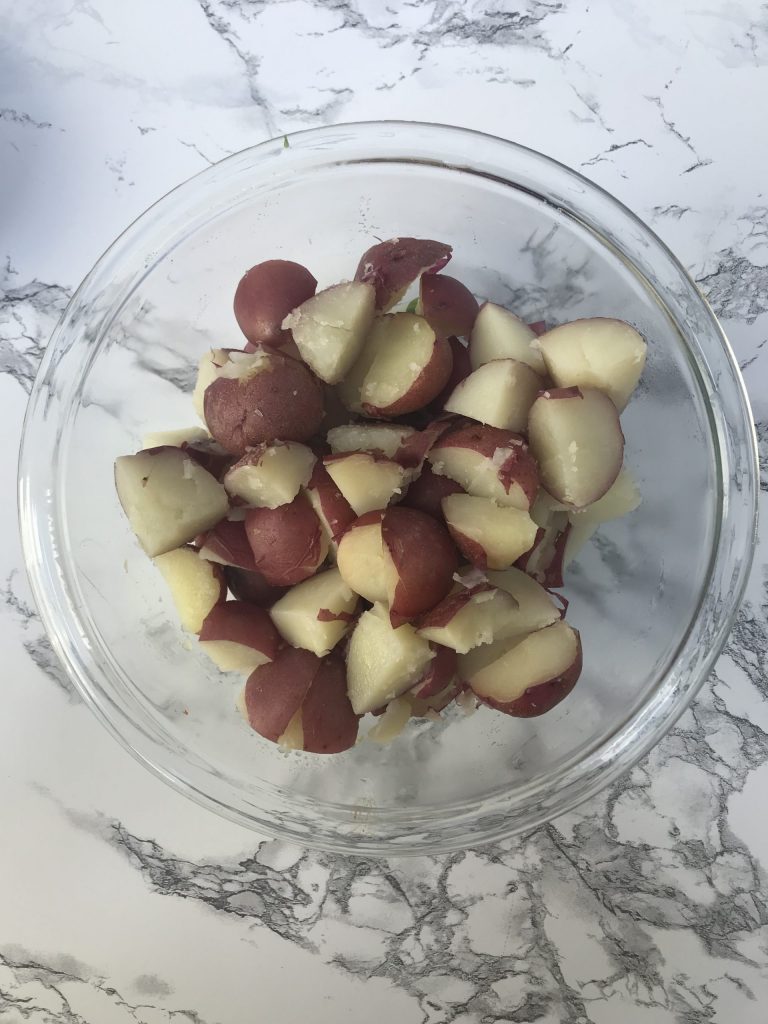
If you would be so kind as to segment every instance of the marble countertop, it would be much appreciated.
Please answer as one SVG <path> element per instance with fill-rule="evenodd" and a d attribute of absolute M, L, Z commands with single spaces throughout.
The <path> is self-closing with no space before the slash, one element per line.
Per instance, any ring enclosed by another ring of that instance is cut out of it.
<path fill-rule="evenodd" d="M 234 151 L 295 128 L 354 119 L 407 118 L 462 124 L 517 140 L 581 170 L 627 203 L 666 240 L 696 277 L 731 337 L 751 392 L 761 445 L 763 493 L 768 489 L 768 149 L 768 8 L 755 0 L 714 0 L 704 5 L 632 0 L 201 0 L 0 0 L 0 475 L 7 497 L 0 543 L 0 643 L 4 700 L 0 721 L 0 1023 L 5 1024 L 241 1024 L 251 1020 L 423 1024 L 674 1024 L 765 1024 L 768 999 L 768 610 L 766 533 L 733 635 L 698 701 L 646 760 L 602 796 L 524 839 L 446 857 L 371 862 L 303 852 L 220 821 L 162 785 L 117 745 L 73 693 L 40 628 L 23 573 L 13 502 L 16 455 L 27 395 L 50 331 L 81 277 L 126 224 L 174 184 Z"/>

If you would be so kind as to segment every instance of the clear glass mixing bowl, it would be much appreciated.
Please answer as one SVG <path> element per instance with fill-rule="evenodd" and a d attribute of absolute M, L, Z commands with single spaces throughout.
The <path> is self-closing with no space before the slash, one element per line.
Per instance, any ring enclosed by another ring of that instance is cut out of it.
<path fill-rule="evenodd" d="M 136 757 L 180 791 L 225 816 L 267 834 L 335 851 L 382 854 L 444 851 L 475 845 L 536 826 L 579 803 L 625 771 L 667 731 L 699 689 L 729 630 L 750 565 L 756 518 L 756 451 L 749 407 L 731 350 L 713 314 L 681 266 L 654 234 L 617 201 L 579 175 L 533 151 L 480 133 L 432 125 L 385 122 L 320 128 L 265 143 L 225 160 L 177 188 L 140 217 L 107 251 L 77 291 L 50 342 L 29 405 L 20 466 L 20 512 L 26 560 L 40 613 L 62 663 L 97 716 Z M 649 341 L 648 368 L 624 419 L 628 463 L 643 493 L 639 511 L 602 529 L 568 576 L 569 618 L 582 632 L 585 655 L 583 678 L 569 699 L 541 719 L 517 720 L 484 709 L 442 724 L 413 724 L 389 747 L 366 742 L 334 758 L 282 752 L 249 730 L 234 707 L 240 679 L 220 674 L 181 632 L 163 582 L 134 539 L 114 495 L 112 464 L 116 456 L 139 448 L 144 432 L 194 423 L 190 399 L 196 363 L 206 348 L 244 343 L 231 311 L 234 286 L 245 268 L 271 256 L 294 259 L 310 267 L 322 286 L 353 275 L 358 256 L 373 240 L 402 234 L 438 238 L 455 246 L 451 270 L 478 294 L 504 304 L 528 320 L 563 321 L 591 315 L 614 315 L 634 323 Z"/>

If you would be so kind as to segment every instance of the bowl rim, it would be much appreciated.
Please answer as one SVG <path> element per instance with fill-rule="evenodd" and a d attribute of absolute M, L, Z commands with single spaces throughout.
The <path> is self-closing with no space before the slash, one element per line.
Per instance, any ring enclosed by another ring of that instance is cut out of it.
<path fill-rule="evenodd" d="M 233 154 L 175 186 L 148 207 L 105 250 L 74 293 L 53 332 L 36 377 L 24 421 L 19 461 L 19 515 L 25 564 L 42 622 L 58 657 L 79 692 L 103 724 L 134 757 L 178 791 L 227 818 L 267 835 L 334 852 L 380 855 L 409 854 L 465 849 L 476 842 L 467 836 L 484 797 L 445 805 L 463 830 L 460 838 L 456 833 L 426 842 L 418 836 L 393 844 L 392 839 L 336 832 L 300 834 L 270 820 L 245 814 L 164 767 L 145 751 L 137 748 L 115 719 L 115 706 L 106 706 L 76 649 L 61 633 L 62 617 L 73 613 L 64 582 L 66 556 L 51 555 L 57 571 L 46 571 L 41 551 L 53 552 L 52 525 L 35 511 L 31 482 L 42 470 L 33 453 L 33 435 L 49 397 L 49 379 L 57 368 L 58 345 L 64 338 L 70 316 L 106 263 L 116 258 L 155 211 L 224 167 L 274 153 L 275 149 L 332 137 L 340 132 L 413 131 L 504 147 L 526 158 L 531 158 L 605 202 L 650 240 L 684 282 L 706 315 L 735 385 L 734 396 L 744 429 L 738 440 L 747 447 L 742 459 L 749 468 L 741 495 L 743 510 L 752 526 L 744 535 L 739 553 L 731 558 L 734 583 L 727 594 L 727 611 L 721 614 L 707 651 L 681 696 L 656 706 L 650 698 L 571 764 L 570 760 L 547 777 L 548 783 L 580 769 L 554 811 L 542 807 L 539 813 L 530 813 L 522 824 L 513 822 L 511 817 L 496 813 L 478 833 L 477 841 L 492 841 L 536 827 L 576 807 L 635 765 L 671 728 L 701 688 L 733 625 L 748 579 L 757 538 L 758 472 L 757 439 L 745 385 L 729 342 L 712 309 L 684 267 L 660 238 L 635 214 L 603 188 L 566 165 L 519 143 L 475 130 L 436 123 L 399 120 L 355 121 L 307 129 L 264 141 Z M 401 823 L 407 832 L 424 817 L 405 808 L 376 809 L 382 820 Z M 694 617 L 658 680 L 656 690 L 670 678 L 696 622 Z M 720 534 L 714 538 L 709 567 L 700 589 L 699 608 L 712 584 L 714 562 L 722 549 Z M 435 160 L 416 159 L 415 163 L 478 172 L 470 157 L 461 165 L 439 159 L 439 146 Z M 630 724 L 638 728 L 649 714 L 653 724 L 638 741 L 626 744 Z M 722 479 L 722 506 L 733 498 L 727 476 Z M 711 441 L 723 443 L 723 429 L 713 422 Z M 391 162 L 406 163 L 404 157 L 390 156 Z M 75 639 L 85 640 L 82 631 L 75 630 Z M 51 593 L 61 594 L 60 601 L 51 601 Z M 91 358 L 95 358 L 99 347 L 94 344 Z"/>

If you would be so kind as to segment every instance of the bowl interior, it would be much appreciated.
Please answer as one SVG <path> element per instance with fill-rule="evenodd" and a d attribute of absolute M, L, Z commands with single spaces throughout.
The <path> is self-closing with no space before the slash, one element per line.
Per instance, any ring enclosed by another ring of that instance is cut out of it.
<path fill-rule="evenodd" d="M 618 252 L 609 222 L 601 230 L 577 212 L 589 185 L 531 154 L 517 150 L 518 169 L 503 176 L 467 166 L 354 151 L 334 159 L 324 147 L 303 147 L 300 139 L 282 153 L 279 145 L 228 161 L 170 196 L 138 223 L 87 283 L 59 337 L 48 416 L 59 415 L 52 481 L 51 515 L 60 581 L 68 597 L 67 655 L 78 663 L 89 695 L 122 738 L 165 775 L 238 820 L 307 841 L 346 848 L 381 842 L 454 844 L 494 832 L 487 815 L 507 813 L 510 829 L 535 821 L 537 799 L 598 749 L 609 762 L 611 739 L 628 735 L 658 692 L 697 616 L 718 537 L 723 490 L 721 456 L 703 360 L 692 351 L 696 328 L 626 252 Z M 558 322 L 591 315 L 617 316 L 634 324 L 649 341 L 648 366 L 639 390 L 623 416 L 627 463 L 644 497 L 638 512 L 602 528 L 568 573 L 569 620 L 582 632 L 585 673 L 567 701 L 541 719 L 517 720 L 483 709 L 468 717 L 454 711 L 446 724 L 412 724 L 388 747 L 365 742 L 339 757 L 284 754 L 246 728 L 235 707 L 240 678 L 219 673 L 180 630 L 163 582 L 135 541 L 117 503 L 111 474 L 114 458 L 140 447 L 145 432 L 196 423 L 190 399 L 197 361 L 208 347 L 242 345 L 230 302 L 243 269 L 266 258 L 283 257 L 305 263 L 323 286 L 353 275 L 358 256 L 373 240 L 401 234 L 438 238 L 454 245 L 450 270 L 480 296 L 506 305 L 525 319 Z M 642 254 L 644 236 L 638 227 L 629 247 Z"/>

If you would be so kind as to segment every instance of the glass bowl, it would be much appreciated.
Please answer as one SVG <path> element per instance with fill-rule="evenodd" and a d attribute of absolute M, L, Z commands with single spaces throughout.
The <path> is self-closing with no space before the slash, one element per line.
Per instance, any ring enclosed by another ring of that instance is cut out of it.
<path fill-rule="evenodd" d="M 589 797 L 629 768 L 669 729 L 702 684 L 728 633 L 748 573 L 756 520 L 756 450 L 749 407 L 733 354 L 713 314 L 682 267 L 654 234 L 617 201 L 581 176 L 536 152 L 477 132 L 424 124 L 383 122 L 321 128 L 270 141 L 227 159 L 173 190 L 135 222 L 102 257 L 74 296 L 49 344 L 30 402 L 20 464 L 20 511 L 26 561 L 42 619 L 66 671 L 102 722 L 144 765 L 194 800 L 261 833 L 332 851 L 388 855 L 461 849 L 533 828 Z M 413 723 L 388 747 L 366 741 L 337 757 L 284 753 L 248 729 L 235 707 L 241 679 L 219 673 L 180 630 L 165 585 L 134 539 L 113 492 L 114 457 L 140 448 L 144 432 L 194 423 L 190 397 L 197 361 L 207 347 L 243 345 L 232 311 L 233 288 L 246 267 L 270 257 L 291 258 L 309 266 L 322 286 L 350 276 L 371 240 L 400 234 L 439 238 L 455 246 L 451 270 L 480 296 L 505 304 L 527 320 L 563 321 L 593 315 L 618 316 L 636 325 L 649 342 L 649 362 L 638 392 L 623 416 L 627 462 L 644 496 L 636 513 L 604 527 L 568 573 L 569 620 L 583 633 L 584 676 L 568 700 L 540 719 L 518 720 L 484 709 L 469 717 L 457 710 L 446 723 Z"/>

